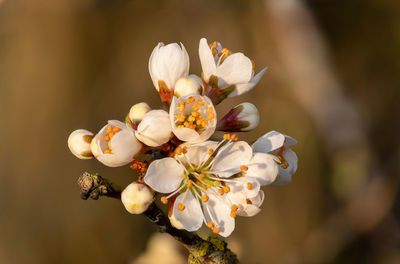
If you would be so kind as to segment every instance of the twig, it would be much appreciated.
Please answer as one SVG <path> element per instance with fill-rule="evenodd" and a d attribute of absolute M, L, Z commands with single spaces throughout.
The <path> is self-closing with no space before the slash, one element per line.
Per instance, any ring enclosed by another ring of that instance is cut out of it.
<path fill-rule="evenodd" d="M 237 264 L 239 262 L 235 254 L 227 248 L 227 243 L 215 237 L 210 237 L 206 240 L 203 239 L 196 234 L 183 230 L 179 230 L 172 226 L 168 218 L 162 210 L 154 203 L 152 203 L 147 210 L 143 213 L 149 220 L 157 225 L 159 232 L 167 233 L 174 237 L 177 241 L 181 242 L 190 253 L 188 263 L 193 264 Z M 85 200 L 89 198 L 96 200 L 101 196 L 103 196 L 120 199 L 121 197 L 121 192 L 120 188 L 116 187 L 108 180 L 97 174 L 92 174 L 85 172 L 79 177 L 78 182 L 81 192 L 81 198 Z"/>

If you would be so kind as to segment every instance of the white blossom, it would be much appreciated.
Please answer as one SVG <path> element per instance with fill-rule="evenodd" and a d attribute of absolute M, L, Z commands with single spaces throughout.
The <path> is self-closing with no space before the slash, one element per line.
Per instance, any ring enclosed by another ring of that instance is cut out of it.
<path fill-rule="evenodd" d="M 136 139 L 133 129 L 125 124 L 119 121 L 115 120 L 110 120 L 107 125 L 104 126 L 94 138 L 92 141 L 91 148 L 92 152 L 97 159 L 105 165 L 111 167 L 116 167 L 125 165 L 133 161 L 134 157 L 139 153 L 142 148 L 142 144 Z"/>
<path fill-rule="evenodd" d="M 189 57 L 182 43 L 180 47 L 177 43 L 173 43 L 166 45 L 159 43 L 154 49 L 150 57 L 149 62 L 149 70 L 151 78 L 155 87 L 159 93 L 161 97 L 164 102 L 169 102 L 173 93 L 176 81 L 180 78 L 188 75 L 190 66 Z"/>
<path fill-rule="evenodd" d="M 202 82 L 201 78 L 193 74 L 190 75 L 186 77 L 182 77 L 176 82 L 174 91 L 174 95 L 179 98 L 179 97 L 194 94 L 199 94 L 202 83 Z"/>
<path fill-rule="evenodd" d="M 150 205 L 153 201 L 154 194 L 153 190 L 149 188 L 146 184 L 138 182 L 133 182 L 124 189 L 121 194 L 121 200 L 125 208 L 129 213 L 134 214 L 140 214 L 147 210 Z"/>
<path fill-rule="evenodd" d="M 147 103 L 143 102 L 142 102 L 132 106 L 130 110 L 128 115 L 129 119 L 133 124 L 138 125 L 143 118 L 145 114 L 151 110 L 151 108 Z"/>
<path fill-rule="evenodd" d="M 94 134 L 91 132 L 87 130 L 83 129 L 80 129 L 73 131 L 70 135 L 68 139 L 68 146 L 70 150 L 77 158 L 82 159 L 89 159 L 93 158 L 93 155 L 90 148 L 90 144 L 93 138 Z"/>
<path fill-rule="evenodd" d="M 137 128 L 135 134 L 138 140 L 149 146 L 154 147 L 159 146 L 168 142 L 170 138 L 172 130 L 169 115 L 166 111 L 162 110 L 151 110 L 144 115 L 142 120 Z"/>
<path fill-rule="evenodd" d="M 272 155 L 260 153 L 255 156 L 251 148 L 247 143 L 242 141 L 234 142 L 227 138 L 220 142 L 208 141 L 197 144 L 184 143 L 176 149 L 174 158 L 169 157 L 153 161 L 150 165 L 144 178 L 145 183 L 158 192 L 170 194 L 161 198 L 163 203 L 167 203 L 169 199 L 173 200 L 170 218 L 173 225 L 191 231 L 198 230 L 204 222 L 214 232 L 226 237 L 230 235 L 235 226 L 235 218 L 237 213 L 251 215 L 250 209 L 246 209 L 243 204 L 236 204 L 233 198 L 236 194 L 240 194 L 247 199 L 255 199 L 255 206 L 259 207 L 262 202 L 258 198 L 260 191 L 260 186 L 274 181 L 278 171 L 277 165 L 273 160 Z"/>
<path fill-rule="evenodd" d="M 252 146 L 254 152 L 267 153 L 273 154 L 277 157 L 279 165 L 279 173 L 277 178 L 273 184 L 276 185 L 282 185 L 290 183 L 292 178 L 292 175 L 296 172 L 298 159 L 296 153 L 289 147 L 296 145 L 297 141 L 293 138 L 289 136 L 280 133 L 276 131 L 270 131 L 258 139 Z"/>
<path fill-rule="evenodd" d="M 203 74 L 203 78 L 206 83 L 213 82 L 212 78 L 217 77 L 217 87 L 212 87 L 213 89 L 217 89 L 220 94 L 218 96 L 231 97 L 238 96 L 251 90 L 259 81 L 265 72 L 267 68 L 262 69 L 258 74 L 254 75 L 254 63 L 241 52 L 236 53 L 232 53 L 227 49 L 222 47 L 219 42 L 215 42 L 209 45 L 208 44 L 206 38 L 201 38 L 199 46 L 199 53 Z M 206 89 L 206 96 L 208 91 L 212 91 L 212 94 L 216 94 L 216 91 Z M 216 98 L 215 101 L 219 101 L 225 98 Z"/>
<path fill-rule="evenodd" d="M 194 95 L 183 96 L 179 98 L 173 97 L 170 107 L 170 119 L 173 133 L 182 141 L 193 143 L 198 143 L 206 140 L 215 132 L 217 121 L 216 111 L 209 97 L 192 94 Z"/>

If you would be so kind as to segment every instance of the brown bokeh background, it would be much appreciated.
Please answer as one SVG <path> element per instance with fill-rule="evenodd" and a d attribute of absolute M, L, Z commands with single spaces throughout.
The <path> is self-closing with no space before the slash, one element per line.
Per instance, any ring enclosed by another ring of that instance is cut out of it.
<path fill-rule="evenodd" d="M 397 0 L 301 1 L 297 0 L 166 1 L 102 0 L 0 0 L 0 108 L 2 116 L 0 162 L 0 263 L 130 263 L 142 253 L 155 227 L 143 217 L 129 215 L 117 200 L 81 201 L 75 179 L 84 171 L 97 172 L 124 186 L 137 177 L 128 167 L 110 169 L 94 160 L 80 161 L 69 152 L 66 141 L 70 132 L 80 127 L 96 132 L 110 119 L 123 119 L 132 104 L 145 101 L 155 108 L 159 106 L 159 99 L 152 85 L 147 66 L 149 55 L 158 42 L 183 42 L 191 58 L 191 73 L 201 74 L 197 52 L 199 39 L 218 40 L 233 51 L 242 51 L 256 62 L 256 70 L 269 65 L 269 70 L 255 89 L 245 95 L 224 101 L 217 109 L 220 115 L 240 102 L 249 101 L 257 105 L 262 117 L 260 127 L 240 137 L 250 141 L 270 130 L 277 130 L 295 137 L 300 143 L 294 148 L 299 157 L 299 168 L 290 185 L 279 187 L 265 187 L 266 197 L 261 214 L 251 218 L 239 218 L 234 233 L 229 239 L 238 252 L 243 263 L 400 263 L 399 147 L 400 51 L 400 5 Z"/>

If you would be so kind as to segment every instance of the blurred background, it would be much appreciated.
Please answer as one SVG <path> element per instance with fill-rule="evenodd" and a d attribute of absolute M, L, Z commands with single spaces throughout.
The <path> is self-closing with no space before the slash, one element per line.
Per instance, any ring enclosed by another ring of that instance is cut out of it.
<path fill-rule="evenodd" d="M 152 1 L 118 0 L 0 0 L 0 107 L 2 124 L 0 131 L 3 146 L 0 150 L 0 263 L 166 263 L 144 255 L 157 252 L 163 256 L 182 251 L 167 238 L 151 237 L 157 230 L 145 217 L 129 215 L 118 200 L 82 201 L 75 180 L 84 171 L 97 172 L 123 186 L 137 178 L 129 166 L 115 169 L 107 168 L 95 160 L 79 161 L 67 149 L 67 137 L 74 129 L 83 128 L 96 132 L 110 119 L 123 119 L 133 104 L 145 101 L 155 108 L 159 107 L 159 100 L 148 73 L 147 63 L 152 50 L 158 42 L 183 42 L 191 59 L 191 73 L 200 74 L 201 69 L 198 57 L 198 42 L 201 37 L 219 41 L 232 51 L 242 51 L 256 62 L 256 72 L 266 66 L 270 67 L 257 87 L 245 95 L 224 101 L 217 109 L 220 116 L 239 103 L 245 101 L 253 102 L 259 108 L 262 118 L 259 128 L 239 137 L 251 141 L 273 129 L 295 137 L 299 143 L 294 149 L 299 157 L 299 168 L 290 185 L 279 187 L 265 187 L 266 197 L 260 214 L 251 218 L 238 218 L 236 229 L 228 241 L 243 263 L 400 263 L 400 198 L 399 193 L 400 135 L 400 2 L 396 0 L 301 1 L 297 0 Z M 182 263 L 176 260 L 167 260 L 169 264 Z"/>

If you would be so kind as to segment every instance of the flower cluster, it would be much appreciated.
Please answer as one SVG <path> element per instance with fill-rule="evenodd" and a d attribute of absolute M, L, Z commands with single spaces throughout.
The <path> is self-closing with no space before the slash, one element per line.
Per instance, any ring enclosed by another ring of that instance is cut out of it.
<path fill-rule="evenodd" d="M 275 131 L 268 132 L 250 145 L 244 141 L 239 141 L 236 132 L 250 131 L 258 126 L 260 118 L 258 110 L 253 104 L 245 102 L 234 107 L 224 116 L 218 120 L 215 106 L 227 98 L 240 95 L 252 89 L 264 74 L 266 67 L 255 75 L 255 63 L 242 53 L 233 53 L 216 42 L 209 44 L 203 37 L 199 45 L 199 53 L 202 70 L 201 78 L 189 73 L 189 57 L 183 45 L 175 43 L 166 45 L 160 43 L 154 48 L 149 61 L 150 76 L 163 104 L 163 109 L 153 109 L 145 102 L 133 105 L 124 122 L 112 120 L 95 134 L 83 129 L 72 132 L 68 140 L 68 145 L 72 153 L 79 158 L 86 159 L 95 158 L 106 166 L 115 167 L 131 164 L 131 168 L 140 174 L 139 180 L 132 183 L 122 192 L 121 199 L 125 207 L 130 213 L 137 214 L 144 212 L 154 199 L 155 192 L 163 194 L 160 199 L 163 204 L 169 204 L 169 219 L 176 228 L 196 231 L 204 224 L 215 233 L 225 237 L 230 235 L 234 229 L 236 216 L 255 216 L 259 211 L 264 199 L 264 193 L 260 187 L 266 185 L 280 185 L 289 183 L 297 168 L 297 155 L 289 148 L 298 143 L 293 138 Z M 211 140 L 215 131 L 226 131 L 221 141 Z"/>

